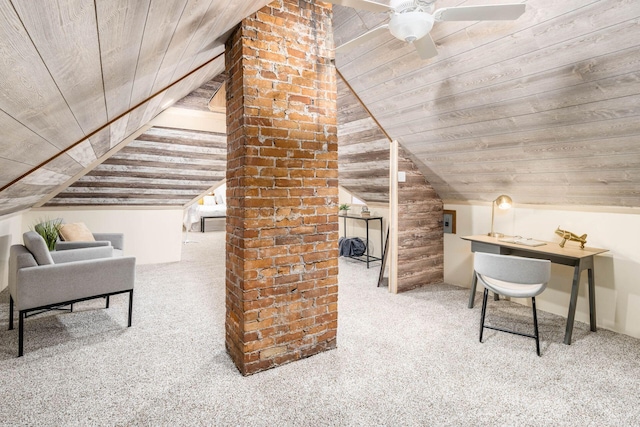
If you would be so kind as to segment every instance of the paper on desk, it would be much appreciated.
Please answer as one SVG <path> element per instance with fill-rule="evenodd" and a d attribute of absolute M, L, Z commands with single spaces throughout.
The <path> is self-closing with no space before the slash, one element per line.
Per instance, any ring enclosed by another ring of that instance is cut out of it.
<path fill-rule="evenodd" d="M 500 242 L 519 244 L 529 246 L 534 246 L 532 247 L 546 245 L 546 242 L 538 241 L 531 238 L 526 238 L 518 236 L 514 236 L 516 237 L 511 237 L 499 239 Z"/>

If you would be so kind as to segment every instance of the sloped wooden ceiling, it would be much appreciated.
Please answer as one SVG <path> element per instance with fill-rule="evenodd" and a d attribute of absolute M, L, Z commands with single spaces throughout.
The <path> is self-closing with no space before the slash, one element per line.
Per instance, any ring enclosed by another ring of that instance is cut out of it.
<path fill-rule="evenodd" d="M 213 186 L 225 178 L 226 168 L 226 133 L 194 130 L 154 125 L 50 200 L 43 206 L 90 206 L 111 205 L 142 206 L 146 205 L 159 206 L 182 206 L 191 202 L 206 192 Z M 192 110 L 209 112 L 208 103 L 224 82 L 226 74 L 222 73 L 173 104 L 172 111 L 178 114 L 189 114 L 184 110 Z"/>
<path fill-rule="evenodd" d="M 211 111 L 209 104 L 211 100 L 218 92 L 224 84 L 227 76 L 226 73 L 221 73 L 208 82 L 205 82 L 201 87 L 197 88 L 192 92 L 183 98 L 176 101 L 173 107 L 200 111 Z M 226 97 L 222 96 L 221 100 L 224 101 Z"/>
<path fill-rule="evenodd" d="M 31 207 L 53 190 L 83 170 L 160 112 L 224 70 L 222 36 L 243 18 L 267 4 L 268 0 L 245 1 L 231 0 L 66 0 L 61 2 L 5 0 L 0 3 L 0 126 L 3 131 L 0 135 L 0 215 Z"/>
<path fill-rule="evenodd" d="M 501 193 L 510 194 L 517 203 L 624 206 L 640 206 L 640 25 L 640 2 L 633 0 L 582 1 L 526 0 L 526 13 L 516 22 L 437 22 L 431 33 L 438 47 L 439 56 L 422 61 L 410 46 L 386 33 L 362 45 L 353 52 L 336 55 L 336 66 L 385 130 L 416 158 L 423 173 L 444 200 L 492 200 Z M 334 39 L 337 46 L 388 20 L 388 16 L 334 6 Z M 496 0 L 436 0 L 436 7 L 513 2 Z"/>
<path fill-rule="evenodd" d="M 338 113 L 338 158 L 339 180 L 340 185 L 359 198 L 367 202 L 378 202 L 389 203 L 389 171 L 390 141 L 369 114 L 342 78 L 338 78 L 338 95 L 337 99 Z"/>
<path fill-rule="evenodd" d="M 633 0 L 526 0 L 527 12 L 515 22 L 438 22 L 431 33 L 438 46 L 439 56 L 421 61 L 411 47 L 385 34 L 346 54 L 337 54 L 335 65 L 392 139 L 398 139 L 444 201 L 490 200 L 505 192 L 519 203 L 629 206 L 640 206 L 640 52 L 640 2 Z M 220 73 L 225 68 L 219 56 L 224 46 L 216 40 L 243 18 L 267 4 L 269 0 L 67 0 L 63 2 L 3 0 L 0 9 L 0 216 L 39 204 L 50 193 L 81 174 L 158 113 Z M 334 33 L 336 46 L 386 21 L 388 16 L 334 6 Z M 436 7 L 512 2 L 508 0 L 436 0 Z M 350 132 L 358 136 L 360 124 L 341 117 L 343 137 Z M 371 180 L 378 182 L 382 176 L 376 171 Z M 350 167 L 344 162 L 341 175 Z"/>
<path fill-rule="evenodd" d="M 141 135 L 123 149 L 116 153 L 51 200 L 44 206 L 73 206 L 124 205 L 183 206 L 225 178 L 226 166 L 226 134 L 157 127 L 153 127 Z"/>

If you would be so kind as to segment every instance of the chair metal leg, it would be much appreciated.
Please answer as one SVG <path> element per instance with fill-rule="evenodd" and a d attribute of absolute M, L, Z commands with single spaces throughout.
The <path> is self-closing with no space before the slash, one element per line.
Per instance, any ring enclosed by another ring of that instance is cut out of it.
<path fill-rule="evenodd" d="M 132 313 L 133 295 L 133 291 L 132 289 L 129 293 L 129 303 L 128 322 L 128 327 L 130 327 L 132 323 Z"/>
<path fill-rule="evenodd" d="M 487 303 L 488 295 L 488 290 L 485 288 L 483 295 L 483 300 L 481 312 L 480 332 L 479 337 L 479 342 L 482 343 L 483 334 Z"/>
<path fill-rule="evenodd" d="M 14 302 L 12 296 L 10 295 L 9 323 L 9 330 L 13 330 L 13 324 L 14 306 Z"/>
<path fill-rule="evenodd" d="M 535 302 L 535 297 L 532 297 L 533 318 L 534 322 L 534 337 L 536 342 L 536 346 L 537 356 L 541 356 L 540 350 L 539 337 L 539 336 L 536 307 Z"/>
<path fill-rule="evenodd" d="M 106 296 L 106 308 L 109 308 L 110 302 L 110 296 Z"/>
<path fill-rule="evenodd" d="M 24 332 L 24 322 L 25 314 L 23 311 L 19 311 L 19 332 L 18 353 L 18 357 L 22 357 L 23 355 Z"/>

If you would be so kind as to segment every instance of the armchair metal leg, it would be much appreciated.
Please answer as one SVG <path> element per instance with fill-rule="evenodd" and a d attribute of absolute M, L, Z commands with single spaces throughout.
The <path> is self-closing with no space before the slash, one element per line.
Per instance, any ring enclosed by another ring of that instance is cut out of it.
<path fill-rule="evenodd" d="M 14 302 L 12 297 L 10 294 L 10 298 L 9 317 L 9 330 L 13 330 L 13 324 L 14 306 Z"/>
<path fill-rule="evenodd" d="M 488 295 L 488 290 L 485 288 L 483 295 L 483 300 L 481 312 L 480 332 L 479 337 L 479 342 L 482 343 L 483 333 L 485 320 L 486 310 Z"/>
<path fill-rule="evenodd" d="M 24 324 L 25 312 L 21 311 L 19 311 L 19 332 L 18 353 L 18 357 L 22 357 L 23 355 L 24 332 Z"/>
<path fill-rule="evenodd" d="M 535 302 L 535 297 L 532 297 L 533 316 L 534 324 L 534 336 L 536 343 L 536 348 L 538 357 L 539 356 L 541 356 L 540 350 L 539 337 L 539 336 L 536 307 Z"/>
<path fill-rule="evenodd" d="M 132 289 L 129 293 L 129 302 L 128 321 L 128 327 L 130 327 L 132 323 L 132 313 L 133 295 L 133 291 Z"/>
<path fill-rule="evenodd" d="M 106 308 L 109 308 L 110 301 L 110 297 L 108 296 L 106 296 Z"/>

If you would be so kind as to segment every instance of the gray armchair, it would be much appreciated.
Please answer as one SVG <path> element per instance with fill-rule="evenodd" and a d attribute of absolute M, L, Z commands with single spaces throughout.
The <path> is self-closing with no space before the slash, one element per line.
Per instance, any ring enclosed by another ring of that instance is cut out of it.
<path fill-rule="evenodd" d="M 114 250 L 113 252 L 114 256 L 123 256 L 124 236 L 122 233 L 92 233 L 95 241 L 67 241 L 61 240 L 56 243 L 56 251 L 85 248 L 107 246 L 112 246 Z"/>
<path fill-rule="evenodd" d="M 115 256 L 123 256 L 124 237 L 124 233 L 91 233 L 95 241 L 65 241 L 62 235 L 59 235 L 54 249 L 57 251 L 95 247 L 107 246 L 111 245 L 114 249 L 113 254 Z M 53 222 L 63 226 L 65 223 L 61 217 L 47 222 Z M 38 227 L 42 227 L 46 222 L 42 222 L 35 226 L 36 231 Z"/>
<path fill-rule="evenodd" d="M 35 232 L 31 231 L 23 234 L 24 245 L 13 245 L 10 250 L 9 269 L 9 289 L 10 295 L 9 330 L 13 329 L 13 316 L 14 308 L 18 310 L 19 318 L 19 333 L 18 356 L 23 356 L 24 319 L 35 312 L 40 312 L 91 299 L 105 297 L 109 307 L 109 296 L 122 293 L 129 293 L 128 326 L 131 326 L 133 294 L 135 275 L 135 257 L 113 257 L 113 247 L 109 245 L 49 252 L 43 238 Z"/>

